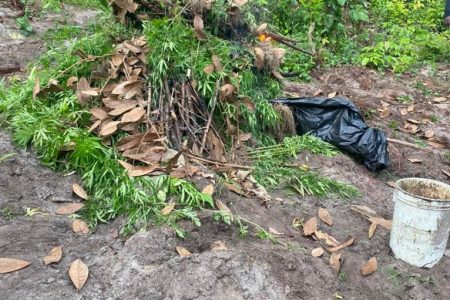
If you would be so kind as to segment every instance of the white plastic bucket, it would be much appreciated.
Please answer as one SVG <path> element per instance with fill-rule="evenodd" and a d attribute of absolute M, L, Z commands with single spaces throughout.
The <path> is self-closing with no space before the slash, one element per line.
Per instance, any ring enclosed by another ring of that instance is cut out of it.
<path fill-rule="evenodd" d="M 414 266 L 430 268 L 436 264 L 442 257 L 445 251 L 450 230 L 450 185 L 430 179 L 414 178 L 406 178 L 397 181 L 393 199 L 395 203 L 392 227 L 390 239 L 390 246 L 396 258 L 400 259 Z"/>

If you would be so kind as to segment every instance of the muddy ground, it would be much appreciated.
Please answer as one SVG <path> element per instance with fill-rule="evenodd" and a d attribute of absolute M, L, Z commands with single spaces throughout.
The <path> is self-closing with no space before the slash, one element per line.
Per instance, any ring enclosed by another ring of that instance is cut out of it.
<path fill-rule="evenodd" d="M 203 226 L 198 228 L 188 223 L 182 224 L 191 234 L 186 240 L 177 239 L 172 229 L 153 227 L 128 237 L 117 236 L 123 220 L 100 226 L 89 236 L 77 236 L 72 231 L 70 217 L 55 215 L 56 208 L 65 203 L 79 201 L 71 194 L 71 184 L 79 181 L 75 175 L 58 174 L 41 166 L 31 151 L 19 150 L 14 147 L 7 132 L 0 132 L 0 157 L 11 152 L 16 155 L 0 163 L 0 256 L 28 260 L 32 265 L 19 271 L 0 275 L 0 299 L 343 299 L 425 299 L 449 299 L 450 259 L 445 256 L 432 270 L 416 268 L 394 258 L 389 247 L 389 231 L 379 227 L 372 239 L 368 239 L 369 222 L 350 210 L 351 204 L 367 205 L 387 219 L 391 219 L 393 207 L 392 197 L 393 189 L 386 182 L 400 178 L 412 176 L 432 178 L 449 183 L 450 179 L 441 170 L 450 171 L 450 166 L 439 156 L 422 150 L 391 144 L 392 167 L 388 171 L 378 174 L 371 173 L 347 156 L 341 155 L 330 159 L 305 153 L 299 155 L 298 161 L 308 164 L 322 174 L 355 185 L 361 191 L 361 197 L 347 201 L 337 199 L 288 196 L 275 192 L 283 201 L 273 201 L 268 208 L 262 206 L 257 199 L 240 197 L 228 191 L 222 193 L 219 198 L 243 217 L 284 234 L 280 239 L 284 246 L 252 236 L 240 237 L 236 228 L 215 221 L 207 214 L 201 216 Z M 357 68 L 344 68 L 323 70 L 314 75 L 312 83 L 295 85 L 295 92 L 301 95 L 312 95 L 320 88 L 324 94 L 336 92 L 354 99 L 363 112 L 369 112 L 366 119 L 370 125 L 383 128 L 388 136 L 410 142 L 425 141 L 420 134 L 427 129 L 446 132 L 450 119 L 449 68 L 441 65 L 436 70 L 407 74 L 400 78 Z M 311 250 L 322 245 L 318 241 L 302 236 L 301 231 L 291 225 L 294 218 L 306 219 L 316 214 L 319 207 L 328 208 L 334 219 L 334 226 L 319 223 L 320 228 L 340 241 L 344 241 L 351 236 L 355 238 L 355 243 L 343 251 L 341 271 L 338 275 L 328 264 L 329 254 L 316 258 L 310 255 Z M 82 259 L 90 269 L 89 279 L 81 291 L 77 292 L 71 283 L 67 273 L 70 263 L 77 258 Z M 413 133 L 399 131 L 405 118 L 423 119 L 430 118 L 433 114 L 435 122 L 420 125 L 421 132 Z M 56 245 L 63 246 L 62 262 L 47 267 L 41 260 Z M 412 96 L 417 108 L 409 116 L 402 116 L 399 110 L 405 106 L 396 100 L 400 96 Z M 363 278 L 359 268 L 374 255 L 378 261 L 378 270 L 373 274 Z M 1 39 L 0 46 L 0 57 L 14 65 L 22 65 L 26 58 L 17 60 L 6 51 L 8 41 Z M 391 117 L 383 119 L 379 116 L 380 100 L 390 103 Z M 175 246 L 184 246 L 194 254 L 190 257 L 180 257 L 175 250 Z M 215 241 L 223 241 L 228 249 L 220 251 L 210 250 Z M 42 213 L 26 216 L 27 209 L 38 209 Z M 412 157 L 419 157 L 423 162 L 413 163 L 407 160 Z M 433 97 L 447 97 L 445 101 L 437 103 L 433 101 Z M 13 13 L 6 22 L 14 27 Z M 0 16 L 6 2 L 1 0 Z M 394 119 L 399 124 L 396 128 L 390 122 Z M 38 34 L 33 39 L 39 40 Z"/>

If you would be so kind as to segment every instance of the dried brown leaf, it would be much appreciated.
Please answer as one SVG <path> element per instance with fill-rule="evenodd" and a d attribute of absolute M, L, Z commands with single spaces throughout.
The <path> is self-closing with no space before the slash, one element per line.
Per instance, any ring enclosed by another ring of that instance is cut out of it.
<path fill-rule="evenodd" d="M 174 202 L 167 204 L 160 212 L 162 216 L 168 215 L 172 212 L 175 207 L 176 203 Z"/>
<path fill-rule="evenodd" d="M 60 246 L 56 246 L 50 251 L 49 255 L 44 257 L 43 260 L 46 265 L 53 263 L 57 263 L 61 260 L 62 256 L 62 247 Z"/>
<path fill-rule="evenodd" d="M 232 0 L 232 4 L 238 7 L 242 7 L 244 5 L 249 1 L 247 0 Z"/>
<path fill-rule="evenodd" d="M 81 186 L 76 183 L 73 183 L 72 188 L 73 191 L 76 195 L 85 200 L 89 197 L 88 196 L 86 192 Z"/>
<path fill-rule="evenodd" d="M 78 260 L 73 261 L 69 269 L 69 276 L 71 280 L 75 287 L 79 290 L 84 286 L 88 278 L 89 274 L 89 270 L 87 266 L 80 259 L 76 259 Z"/>
<path fill-rule="evenodd" d="M 231 84 L 224 84 L 220 89 L 220 97 L 222 100 L 226 100 L 227 99 L 231 96 L 232 96 L 235 90 L 235 87 Z"/>
<path fill-rule="evenodd" d="M 396 188 L 396 182 L 394 181 L 389 181 L 385 183 L 387 184 L 387 185 L 393 188 Z"/>
<path fill-rule="evenodd" d="M 211 251 L 223 251 L 228 250 L 228 249 L 224 241 L 220 240 L 212 243 L 211 248 L 210 246 Z"/>
<path fill-rule="evenodd" d="M 92 96 L 97 96 L 99 95 L 98 91 L 94 90 L 84 90 L 86 91 L 81 91 L 82 96 L 83 95 Z"/>
<path fill-rule="evenodd" d="M 247 197 L 247 194 L 243 191 L 241 187 L 231 183 L 226 182 L 222 184 L 229 190 L 233 192 L 242 196 Z"/>
<path fill-rule="evenodd" d="M 265 62 L 265 54 L 263 49 L 258 47 L 256 47 L 255 49 L 254 47 L 255 59 L 255 66 L 256 66 L 258 70 L 262 70 L 264 68 Z"/>
<path fill-rule="evenodd" d="M 419 124 L 421 123 L 417 120 L 411 118 L 406 120 L 409 122 L 415 124 Z"/>
<path fill-rule="evenodd" d="M 316 248 L 311 251 L 311 255 L 314 257 L 319 257 L 323 255 L 324 253 L 324 249 L 321 247 L 317 247 L 319 248 Z"/>
<path fill-rule="evenodd" d="M 433 101 L 438 103 L 443 102 L 444 102 L 448 99 L 445 97 L 437 97 L 433 98 Z"/>
<path fill-rule="evenodd" d="M 430 129 L 426 130 L 424 134 L 426 138 L 432 138 L 435 134 L 434 130 Z"/>
<path fill-rule="evenodd" d="M 208 184 L 210 185 L 205 186 L 202 191 L 202 193 L 212 196 L 214 194 L 215 188 L 214 190 L 214 185 L 212 184 Z"/>
<path fill-rule="evenodd" d="M 72 226 L 73 232 L 78 234 L 80 233 L 84 234 L 88 234 L 89 233 L 89 229 L 87 224 L 83 221 L 78 219 L 73 221 Z"/>
<path fill-rule="evenodd" d="M 220 72 L 221 71 L 223 70 L 222 63 L 221 65 L 220 58 L 216 55 L 212 55 L 212 60 L 215 70 Z"/>
<path fill-rule="evenodd" d="M 188 250 L 185 248 L 180 246 L 176 246 L 176 250 L 181 257 L 188 257 L 192 256 L 192 253 Z"/>
<path fill-rule="evenodd" d="M 333 253 L 330 255 L 329 262 L 330 266 L 334 269 L 336 273 L 339 273 L 340 267 L 340 259 L 342 255 L 341 253 Z"/>
<path fill-rule="evenodd" d="M 22 260 L 15 259 L 9 258 L 4 258 L 0 257 L 0 274 L 2 274 L 16 271 L 26 267 L 31 264 L 29 262 Z"/>
<path fill-rule="evenodd" d="M 139 120 L 145 115 L 146 111 L 145 109 L 141 107 L 138 107 L 123 115 L 121 122 L 123 123 L 136 122 Z"/>
<path fill-rule="evenodd" d="M 203 70 L 207 75 L 208 73 L 208 75 L 213 73 L 215 70 L 215 66 L 212 64 L 210 64 L 206 66 Z"/>
<path fill-rule="evenodd" d="M 403 108 L 400 110 L 400 114 L 403 116 L 405 116 L 409 113 L 408 112 L 407 108 Z"/>
<path fill-rule="evenodd" d="M 147 166 L 134 166 L 133 169 L 128 171 L 128 175 L 131 177 L 138 177 L 147 175 L 153 172 L 160 167 L 156 165 L 149 165 Z"/>
<path fill-rule="evenodd" d="M 107 119 L 109 116 L 107 112 L 100 108 L 96 107 L 90 109 L 91 114 L 97 119 L 102 120 Z"/>
<path fill-rule="evenodd" d="M 374 217 L 377 215 L 376 211 L 375 211 L 369 207 L 360 205 L 352 205 L 351 208 L 352 210 L 365 216 L 369 218 L 370 217 Z M 394 186 L 395 188 L 395 183 Z"/>
<path fill-rule="evenodd" d="M 337 93 L 338 92 L 333 92 L 328 94 L 328 98 L 332 98 L 336 97 Z"/>
<path fill-rule="evenodd" d="M 316 230 L 315 232 L 315 236 L 320 240 L 325 240 L 325 243 L 329 246 L 335 247 L 339 245 L 340 243 L 333 237 L 319 230 Z"/>
<path fill-rule="evenodd" d="M 370 219 L 369 217 L 369 221 L 378 225 L 379 225 L 384 228 L 390 230 L 392 229 L 392 222 L 391 220 L 387 220 L 383 218 L 379 217 L 371 217 Z"/>
<path fill-rule="evenodd" d="M 353 236 L 352 238 L 351 238 L 347 241 L 335 247 L 329 248 L 326 249 L 330 252 L 336 252 L 353 244 L 354 240 Z"/>
<path fill-rule="evenodd" d="M 407 108 L 407 112 L 413 112 L 415 108 L 415 106 L 413 103 L 411 106 L 410 104 Z"/>
<path fill-rule="evenodd" d="M 74 213 L 78 211 L 85 206 L 84 205 L 83 203 L 68 203 L 68 204 L 61 206 L 56 210 L 56 214 L 61 215 L 69 215 Z"/>
<path fill-rule="evenodd" d="M 380 115 L 381 119 L 382 117 L 383 119 L 388 117 L 391 113 L 389 109 L 383 109 L 385 110 L 381 110 Z"/>
<path fill-rule="evenodd" d="M 37 95 L 40 91 L 40 81 L 38 76 L 36 76 L 35 78 L 33 92 L 32 94 L 34 100 L 35 99 Z"/>
<path fill-rule="evenodd" d="M 116 132 L 118 128 L 117 125 L 118 125 L 122 122 L 118 121 L 109 121 L 111 122 L 107 122 L 104 126 L 103 125 L 99 133 L 100 136 L 105 136 L 103 137 L 109 136 Z"/>
<path fill-rule="evenodd" d="M 232 214 L 231 210 L 221 201 L 220 200 L 216 200 L 216 205 L 218 208 L 220 210 L 227 213 Z"/>
<path fill-rule="evenodd" d="M 204 31 L 204 25 L 203 20 L 200 15 L 195 15 L 193 23 L 194 24 L 195 34 L 198 40 L 206 40 L 206 35 Z"/>
<path fill-rule="evenodd" d="M 312 217 L 307 221 L 306 222 L 303 227 L 303 232 L 305 236 L 309 236 L 316 232 L 317 226 L 317 219 L 316 217 Z"/>
<path fill-rule="evenodd" d="M 79 103 L 83 105 L 90 99 L 90 96 L 88 95 L 82 94 L 82 90 L 83 91 L 91 90 L 90 84 L 88 80 L 84 77 L 82 77 L 78 80 L 77 84 L 76 93 Z"/>
<path fill-rule="evenodd" d="M 71 76 L 73 77 L 69 77 L 66 83 L 67 88 L 68 87 L 70 87 L 79 80 L 78 79 L 76 76 Z"/>
<path fill-rule="evenodd" d="M 377 228 L 377 224 L 375 223 L 371 223 L 370 228 L 369 226 L 368 236 L 370 240 L 373 236 Z"/>
<path fill-rule="evenodd" d="M 371 257 L 368 262 L 362 266 L 361 271 L 362 275 L 365 276 L 369 275 L 373 273 L 377 270 L 377 260 L 375 257 Z"/>
<path fill-rule="evenodd" d="M 423 161 L 422 159 L 413 157 L 409 157 L 411 158 L 407 158 L 407 160 L 413 163 L 422 163 Z"/>
<path fill-rule="evenodd" d="M 253 136 L 252 135 L 251 133 L 242 133 L 244 134 L 240 134 L 239 137 L 239 141 L 242 142 L 247 142 L 245 141 L 251 140 L 249 139 Z"/>
<path fill-rule="evenodd" d="M 323 208 L 319 208 L 318 213 L 320 220 L 321 220 L 327 224 L 327 225 L 332 226 L 333 224 L 333 220 L 330 214 L 327 210 Z"/>
<path fill-rule="evenodd" d="M 92 124 L 88 131 L 90 133 L 100 126 L 102 122 L 102 120 L 98 120 Z"/>

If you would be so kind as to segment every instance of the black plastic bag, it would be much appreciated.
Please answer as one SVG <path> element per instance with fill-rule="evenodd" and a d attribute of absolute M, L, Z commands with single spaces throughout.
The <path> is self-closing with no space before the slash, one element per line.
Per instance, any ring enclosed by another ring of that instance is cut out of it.
<path fill-rule="evenodd" d="M 387 149 L 387 140 L 382 130 L 368 127 L 365 123 L 363 118 L 356 106 L 347 98 L 338 96 L 333 98 L 314 97 L 310 98 L 280 99 L 273 100 L 272 103 L 280 103 L 288 106 L 292 109 L 296 126 L 296 130 L 298 134 L 302 134 L 309 133 L 341 149 L 350 154 L 357 159 L 362 160 L 365 166 L 371 171 L 379 171 L 388 167 L 389 163 L 389 157 Z"/>

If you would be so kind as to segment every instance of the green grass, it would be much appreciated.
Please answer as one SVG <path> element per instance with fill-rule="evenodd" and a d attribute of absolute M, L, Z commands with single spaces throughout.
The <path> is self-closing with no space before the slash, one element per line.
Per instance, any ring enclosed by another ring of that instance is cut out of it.
<path fill-rule="evenodd" d="M 320 175 L 310 169 L 308 165 L 304 165 L 292 164 L 292 160 L 301 152 L 306 150 L 315 155 L 323 155 L 330 158 L 339 152 L 333 146 L 309 135 L 304 135 L 284 139 L 283 143 L 277 145 L 264 147 L 249 152 L 250 157 L 254 160 L 255 169 L 254 174 L 256 180 L 265 186 L 274 189 L 287 189 L 295 192 L 303 196 L 308 195 L 320 197 L 333 196 L 345 199 L 349 199 L 357 197 L 359 193 L 355 187 Z"/>

